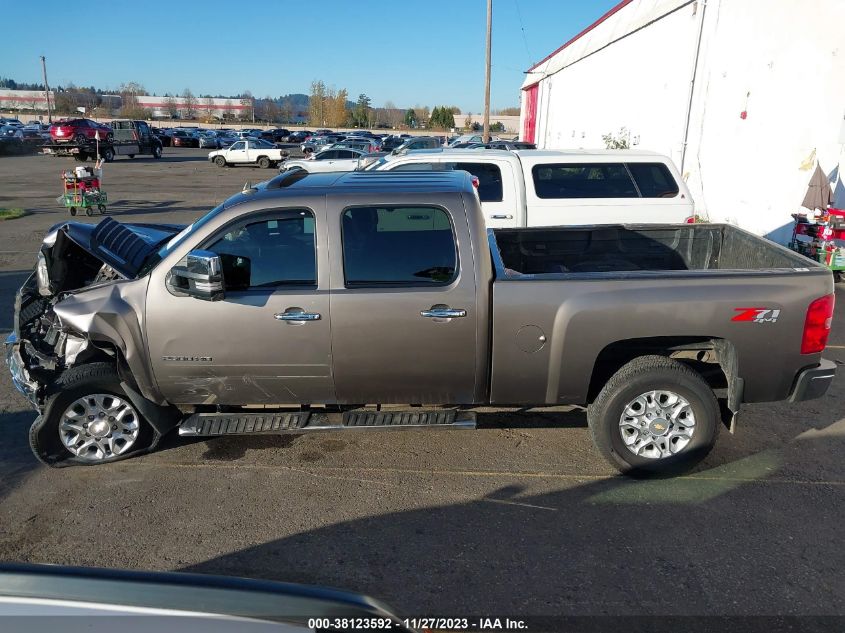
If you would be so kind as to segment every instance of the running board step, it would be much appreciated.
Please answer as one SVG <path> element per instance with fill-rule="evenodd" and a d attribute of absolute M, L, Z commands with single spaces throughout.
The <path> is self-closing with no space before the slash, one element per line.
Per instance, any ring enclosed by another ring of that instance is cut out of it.
<path fill-rule="evenodd" d="M 310 416 L 310 412 L 266 413 L 199 413 L 189 416 L 179 427 L 179 436 L 209 436 L 255 434 L 275 434 L 300 430 L 306 425 Z"/>
<path fill-rule="evenodd" d="M 457 412 L 453 410 L 445 410 L 427 411 L 421 410 L 419 411 L 348 411 L 343 414 L 342 423 L 343 427 L 376 427 L 399 426 L 406 427 L 455 425 Z"/>
<path fill-rule="evenodd" d="M 476 417 L 474 412 L 459 412 L 455 410 L 429 410 L 415 409 L 386 411 L 359 410 L 346 412 L 341 415 L 321 412 L 251 413 L 197 413 L 186 418 L 179 427 L 179 436 L 208 436 L 299 433 L 315 431 L 372 430 L 394 430 L 428 428 L 433 429 L 476 429 Z"/>

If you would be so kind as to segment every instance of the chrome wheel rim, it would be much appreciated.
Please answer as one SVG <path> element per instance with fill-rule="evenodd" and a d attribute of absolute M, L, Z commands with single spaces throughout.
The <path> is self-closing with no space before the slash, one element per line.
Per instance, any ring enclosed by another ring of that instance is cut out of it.
<path fill-rule="evenodd" d="M 641 394 L 625 405 L 619 424 L 619 431 L 626 448 L 635 455 L 650 459 L 661 459 L 673 456 L 684 450 L 692 439 L 695 428 L 695 417 L 691 404 L 684 398 L 671 390 L 653 390 Z"/>
<path fill-rule="evenodd" d="M 110 394 L 91 394 L 78 399 L 68 406 L 61 418 L 59 425 L 59 434 L 62 442 L 66 449 L 80 459 L 93 462 L 100 461 L 125 453 L 132 447 L 138 438 L 140 427 L 139 416 L 129 402 L 120 397 Z"/>

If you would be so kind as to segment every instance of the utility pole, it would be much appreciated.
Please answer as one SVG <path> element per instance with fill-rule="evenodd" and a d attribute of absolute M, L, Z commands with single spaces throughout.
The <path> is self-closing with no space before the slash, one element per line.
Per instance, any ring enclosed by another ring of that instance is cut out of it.
<path fill-rule="evenodd" d="M 41 56 L 40 58 L 42 66 L 43 77 L 45 88 L 45 95 L 47 108 L 48 120 L 49 123 L 52 123 L 51 107 L 50 102 L 50 91 L 49 86 L 47 80 L 46 65 L 46 61 L 45 56 Z"/>
<path fill-rule="evenodd" d="M 484 112 L 483 121 L 483 140 L 486 144 L 490 142 L 490 96 L 491 72 L 491 47 L 492 25 L 492 0 L 487 0 L 486 49 L 485 86 Z"/>

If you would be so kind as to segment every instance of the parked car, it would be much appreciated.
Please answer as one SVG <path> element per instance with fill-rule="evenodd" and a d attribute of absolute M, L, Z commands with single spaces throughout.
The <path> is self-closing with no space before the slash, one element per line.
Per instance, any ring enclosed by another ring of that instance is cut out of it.
<path fill-rule="evenodd" d="M 313 134 L 312 132 L 305 130 L 307 131 L 298 131 L 291 133 L 288 137 L 287 142 L 292 143 L 301 143 L 307 141 Z"/>
<path fill-rule="evenodd" d="M 219 149 L 221 145 L 220 139 L 216 133 L 212 131 L 206 131 L 199 134 L 199 148 L 208 148 Z"/>
<path fill-rule="evenodd" d="M 399 426 L 421 429 L 475 428 L 474 416 L 460 407 L 585 405 L 595 447 L 613 467 L 627 473 L 678 473 L 699 463 L 714 446 L 721 424 L 735 425 L 742 403 L 809 400 L 824 395 L 834 378 L 837 364 L 822 358 L 833 318 L 833 273 L 823 265 L 732 225 L 600 226 L 487 230 L 476 190 L 468 173 L 304 175 L 294 170 L 235 195 L 189 226 L 123 224 L 107 217 L 97 225 L 67 222 L 52 228 L 43 241 L 36 268 L 19 291 L 6 355 L 14 384 L 39 411 L 27 439 L 38 459 L 52 465 L 106 463 L 154 449 L 163 434 L 175 428 L 183 436 L 395 430 Z M 379 410 L 349 403 L 416 403 L 418 407 Z M 343 405 L 351 410 L 332 416 L 317 405 Z"/>
<path fill-rule="evenodd" d="M 448 146 L 454 148 L 459 144 L 464 143 L 483 143 L 484 139 L 482 133 L 469 133 L 471 134 L 466 134 L 455 137 L 453 137 Z M 496 141 L 500 140 L 498 136 L 491 136 L 490 141 Z"/>
<path fill-rule="evenodd" d="M 486 221 L 490 228 L 621 223 L 682 223 L 695 216 L 692 196 L 670 158 L 658 154 L 636 150 L 548 151 L 534 150 L 482 150 L 440 148 L 388 155 L 368 166 L 367 170 L 465 170 L 479 178 L 479 192 Z"/>
<path fill-rule="evenodd" d="M 18 118 L 10 117 L 0 117 L 0 126 L 24 127 L 24 125 Z"/>
<path fill-rule="evenodd" d="M 301 169 L 310 173 L 350 171 L 355 170 L 358 164 L 358 159 L 367 154 L 363 150 L 348 148 L 337 148 L 333 146 L 317 152 L 307 159 L 289 159 L 282 164 L 281 170 Z"/>
<path fill-rule="evenodd" d="M 155 135 L 159 140 L 163 147 L 167 147 L 171 146 L 172 137 L 172 133 L 170 130 L 161 128 L 152 128 L 152 130 Z"/>
<path fill-rule="evenodd" d="M 220 167 L 248 164 L 252 164 L 262 168 L 268 168 L 279 164 L 288 156 L 285 151 L 275 147 L 272 143 L 259 139 L 248 138 L 239 140 L 227 148 L 209 153 L 208 157 L 210 161 Z"/>
<path fill-rule="evenodd" d="M 391 151 L 401 146 L 405 141 L 405 139 L 397 136 L 389 136 L 382 140 L 382 151 Z"/>
<path fill-rule="evenodd" d="M 335 143 L 330 147 L 335 148 L 347 148 L 356 149 L 366 153 L 378 152 L 382 149 L 381 141 L 378 139 L 360 136 L 356 137 L 347 137 Z"/>
<path fill-rule="evenodd" d="M 173 147 L 190 147 L 199 148 L 199 139 L 186 131 L 177 129 L 172 132 L 171 141 Z"/>
<path fill-rule="evenodd" d="M 71 142 L 78 144 L 84 144 L 95 139 L 97 133 L 99 130 L 101 140 L 109 142 L 113 140 L 113 133 L 111 127 L 89 119 L 81 118 L 67 119 L 55 123 L 49 128 L 51 139 L 54 143 Z"/>
<path fill-rule="evenodd" d="M 300 149 L 306 156 L 324 149 L 328 146 L 341 141 L 340 137 L 332 135 L 327 135 L 325 136 L 313 136 L 305 143 L 301 144 Z"/>
<path fill-rule="evenodd" d="M 21 129 L 14 126 L 0 125 L 0 155 L 13 155 L 22 153 L 25 149 L 23 141 L 23 135 Z"/>
<path fill-rule="evenodd" d="M 412 150 L 426 149 L 439 148 L 443 145 L 441 141 L 435 137 L 427 136 L 407 138 L 403 144 L 391 151 L 395 154 Z"/>
<path fill-rule="evenodd" d="M 216 132 L 219 142 L 219 148 L 225 148 L 240 140 L 233 130 L 219 130 Z"/>
<path fill-rule="evenodd" d="M 19 129 L 21 136 L 20 136 L 22 143 L 27 147 L 31 149 L 39 148 L 45 143 L 45 139 L 42 133 L 34 128 L 24 127 Z M 49 134 L 48 139 L 49 141 Z"/>

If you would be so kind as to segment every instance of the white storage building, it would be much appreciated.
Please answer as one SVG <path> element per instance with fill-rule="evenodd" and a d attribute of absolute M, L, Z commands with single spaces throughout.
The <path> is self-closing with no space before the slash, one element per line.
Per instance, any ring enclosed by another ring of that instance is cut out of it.
<path fill-rule="evenodd" d="M 845 0 L 624 0 L 527 72 L 521 95 L 521 136 L 543 148 L 556 149 L 605 147 L 605 135 L 627 139 L 631 146 L 671 155 L 695 197 L 697 213 L 711 221 L 734 223 L 785 244 L 791 235 L 792 213 L 798 210 L 817 161 L 831 180 L 836 206 L 845 207 L 845 181 L 838 175 L 845 153 Z"/>

